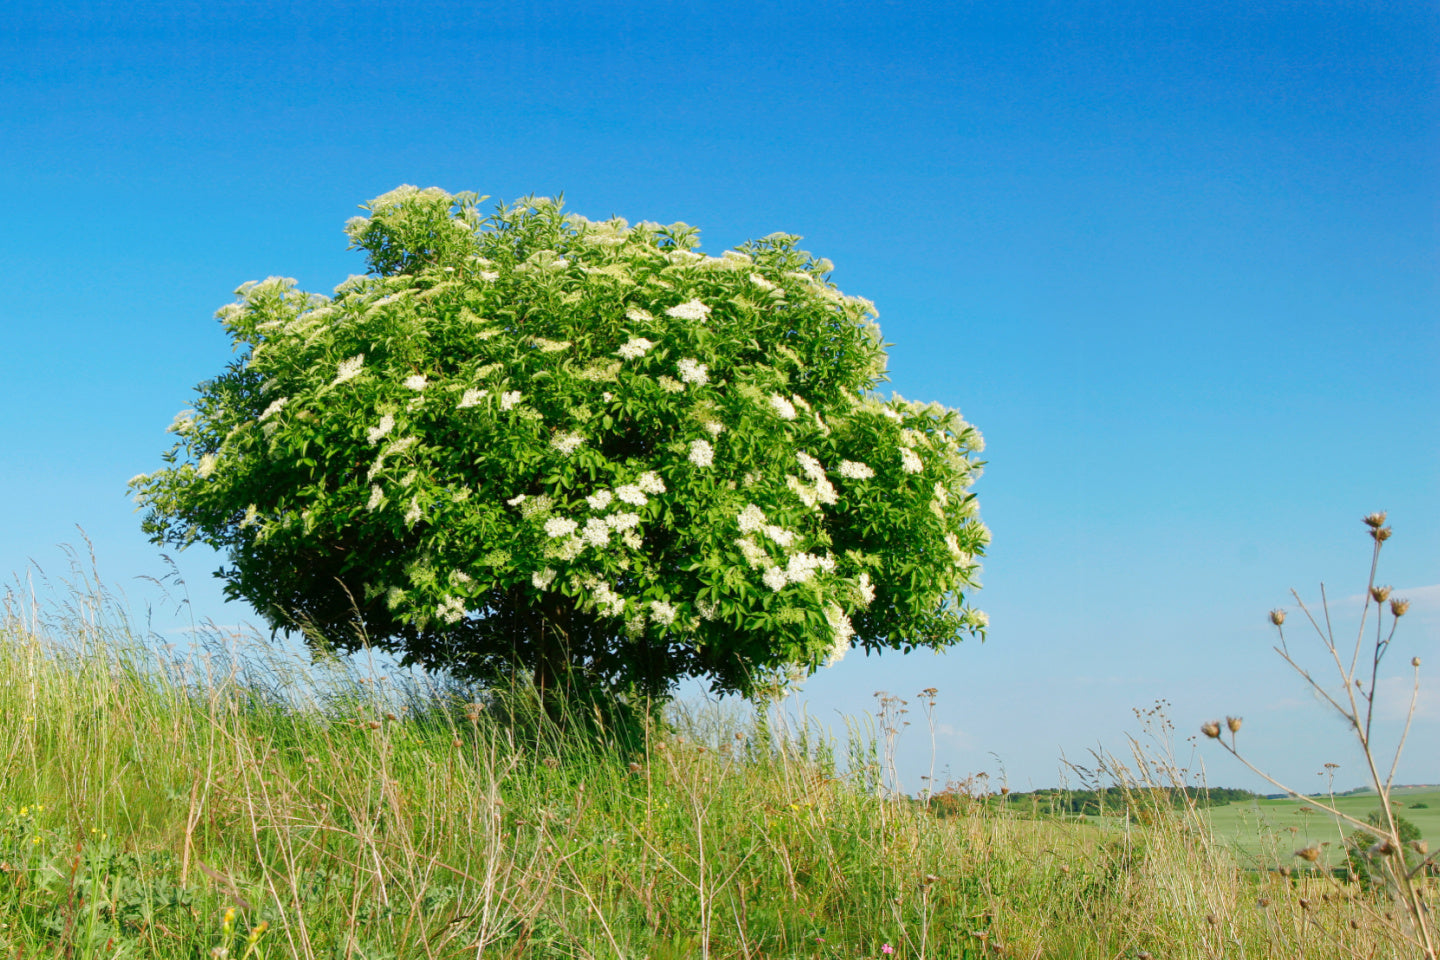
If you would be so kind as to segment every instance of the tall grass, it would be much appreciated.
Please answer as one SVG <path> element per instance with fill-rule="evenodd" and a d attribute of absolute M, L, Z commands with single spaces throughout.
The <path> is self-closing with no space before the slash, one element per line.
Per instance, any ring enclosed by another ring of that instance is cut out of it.
<path fill-rule="evenodd" d="M 558 730 L 520 689 L 503 698 L 368 675 L 350 662 L 307 663 L 259 641 L 214 633 L 178 655 L 138 631 L 92 579 L 65 598 L 44 602 L 12 590 L 0 626 L 0 957 L 608 958 L 1399 957 L 1402 941 L 1363 896 L 1312 895 L 1298 876 L 1248 877 L 1210 836 L 1196 805 L 1155 798 L 1183 788 L 1163 757 L 1100 758 L 1095 774 L 1134 788 L 1126 815 L 1106 829 L 1013 812 L 981 793 L 949 786 L 949 815 L 881 788 L 885 749 L 853 728 L 846 745 L 768 715 L 728 716 L 706 706 L 674 711 L 634 752 Z"/>

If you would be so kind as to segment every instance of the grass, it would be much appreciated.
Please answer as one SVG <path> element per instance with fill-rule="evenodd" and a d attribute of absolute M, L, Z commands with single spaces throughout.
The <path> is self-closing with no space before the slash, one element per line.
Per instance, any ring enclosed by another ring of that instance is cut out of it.
<path fill-rule="evenodd" d="M 843 744 L 761 715 L 744 719 L 705 708 L 678 711 L 636 752 L 555 732 L 518 698 L 477 700 L 465 692 L 367 676 L 350 663 L 305 663 L 257 641 L 218 635 L 180 659 L 137 632 L 92 583 L 63 603 L 43 608 L 11 597 L 0 625 L 0 957 L 437 958 L 441 957 L 750 958 L 1042 958 L 1395 957 L 1411 955 L 1379 895 L 1320 882 L 1318 872 L 1253 873 L 1193 805 L 1155 802 L 1146 787 L 1176 788 L 1165 755 L 1103 760 L 1099 773 L 1134 789 L 1131 817 L 1107 829 L 1013 811 L 959 788 L 949 791 L 949 817 L 882 789 L 887 744 L 855 726 Z"/>

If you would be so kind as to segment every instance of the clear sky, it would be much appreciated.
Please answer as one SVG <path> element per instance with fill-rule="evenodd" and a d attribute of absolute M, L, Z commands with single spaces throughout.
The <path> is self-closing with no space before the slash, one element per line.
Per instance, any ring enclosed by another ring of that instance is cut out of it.
<path fill-rule="evenodd" d="M 804 235 L 803 247 L 834 261 L 840 289 L 875 301 L 890 349 L 891 389 L 957 407 L 986 434 L 988 468 L 975 489 L 994 540 L 976 603 L 991 615 L 990 639 L 936 655 L 851 656 L 805 685 L 808 713 L 828 725 L 873 708 L 873 693 L 938 688 L 936 775 L 986 771 L 1020 790 L 1057 783 L 1063 755 L 1087 765 L 1091 748 L 1124 753 L 1139 710 L 1166 699 L 1182 762 L 1201 721 L 1229 713 L 1247 718 L 1241 737 L 1266 767 L 1306 788 L 1334 761 L 1342 787 L 1363 779 L 1343 731 L 1272 654 L 1266 612 L 1327 585 L 1348 638 L 1369 564 L 1363 515 L 1387 509 L 1394 527 L 1380 576 L 1414 601 L 1383 672 L 1399 678 L 1415 654 L 1440 668 L 1440 228 L 1440 14 L 1433 3 L 1293 2 L 649 2 L 103 2 L 11 0 L 0 28 L 0 172 L 13 214 L 0 242 L 10 281 L 0 304 L 1 571 L 64 573 L 62 544 L 92 538 L 102 578 L 128 592 L 142 617 L 149 577 L 166 571 L 125 494 L 130 476 L 160 467 L 170 419 L 231 356 L 214 312 L 240 283 L 278 273 L 322 293 L 364 267 L 340 230 L 359 204 L 404 182 L 511 198 L 562 193 L 573 212 L 698 225 L 707 253 L 780 230 Z M 220 603 L 215 556 L 194 549 L 177 557 L 197 614 L 221 624 L 260 622 L 249 609 Z M 1428 685 L 1399 779 L 1440 782 L 1440 684 Z M 904 787 L 914 791 L 930 762 L 929 736 L 917 711 L 900 744 Z M 1206 744 L 1210 782 L 1253 787 L 1259 783 Z M 1297 644 L 1317 670 L 1326 666 L 1318 646 Z"/>

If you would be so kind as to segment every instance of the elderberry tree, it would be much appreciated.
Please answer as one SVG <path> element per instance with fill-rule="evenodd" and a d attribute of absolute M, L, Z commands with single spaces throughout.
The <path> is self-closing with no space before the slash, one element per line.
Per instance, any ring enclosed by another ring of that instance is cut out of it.
<path fill-rule="evenodd" d="M 302 292 L 284 277 L 245 284 L 218 314 L 238 354 L 170 427 L 179 436 L 162 469 L 130 481 L 152 541 L 184 546 L 198 540 L 226 553 L 225 594 L 251 603 L 276 630 L 301 632 L 312 644 L 348 652 L 367 644 L 468 680 L 494 684 L 528 674 L 542 690 L 575 687 L 626 697 L 664 698 L 680 678 L 705 677 L 716 691 L 753 695 L 761 684 L 835 663 L 849 650 L 943 648 L 986 629 L 984 614 L 963 605 L 988 537 L 970 490 L 983 441 L 955 410 L 876 395 L 886 359 L 872 303 L 842 294 L 826 279 L 832 265 L 796 248 L 797 237 L 777 233 L 714 257 L 700 254 L 694 227 L 583 219 L 548 199 L 527 199 L 482 216 L 475 196 L 403 186 L 367 204 L 345 229 L 370 269 L 341 283 L 332 297 Z"/>

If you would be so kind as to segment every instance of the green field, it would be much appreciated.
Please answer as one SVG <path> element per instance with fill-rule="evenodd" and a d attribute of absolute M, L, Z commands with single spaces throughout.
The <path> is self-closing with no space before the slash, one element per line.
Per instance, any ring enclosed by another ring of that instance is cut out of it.
<path fill-rule="evenodd" d="M 1356 829 L 1301 801 L 1292 799 L 1264 799 L 1247 803 L 1239 802 L 1208 809 L 1207 817 L 1217 840 L 1233 847 L 1242 864 L 1252 869 L 1270 869 L 1294 864 L 1294 851 L 1314 843 L 1321 844 L 1330 865 L 1337 865 L 1344 860 L 1343 839 Z M 1419 829 L 1423 837 L 1433 845 L 1440 840 L 1440 786 L 1397 787 L 1392 799 L 1396 812 Z M 1380 808 L 1374 791 L 1334 797 L 1335 806 L 1343 813 L 1361 820 Z M 1321 802 L 1331 802 L 1325 797 L 1316 797 Z"/>

